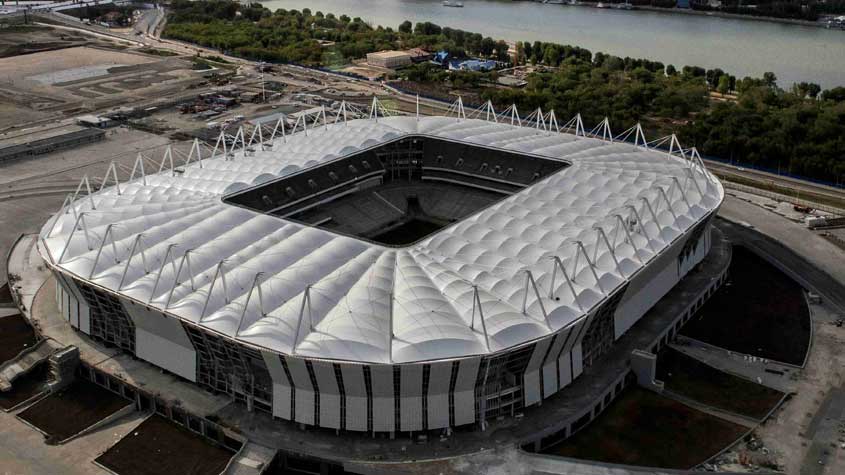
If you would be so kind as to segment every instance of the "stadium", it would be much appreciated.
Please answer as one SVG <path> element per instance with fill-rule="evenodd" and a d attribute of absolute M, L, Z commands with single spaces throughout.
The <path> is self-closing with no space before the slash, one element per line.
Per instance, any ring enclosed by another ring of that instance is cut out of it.
<path fill-rule="evenodd" d="M 57 279 L 58 309 L 74 329 L 216 393 L 226 394 L 255 410 L 307 426 L 371 433 L 446 430 L 515 414 L 560 392 L 603 356 L 617 339 L 708 254 L 711 223 L 725 195 L 722 186 L 704 167 L 695 150 L 682 150 L 674 137 L 650 145 L 637 125 L 614 139 L 607 121 L 588 133 L 577 117 L 560 128 L 554 115 L 537 112 L 527 119 L 489 110 L 469 119 L 459 103 L 451 117 L 382 116 L 375 100 L 369 118 L 347 120 L 345 104 L 334 118 L 302 116 L 291 133 L 282 124 L 220 140 L 209 158 L 196 143 L 184 165 L 176 165 L 169 149 L 158 172 L 146 174 L 140 157 L 128 181 L 120 182 L 113 167 L 93 194 L 87 179 L 42 230 L 37 248 Z"/>

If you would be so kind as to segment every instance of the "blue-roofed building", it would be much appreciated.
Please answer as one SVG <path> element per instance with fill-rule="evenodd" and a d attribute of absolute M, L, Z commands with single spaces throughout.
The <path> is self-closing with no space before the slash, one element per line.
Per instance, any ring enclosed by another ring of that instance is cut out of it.
<path fill-rule="evenodd" d="M 467 59 L 469 60 L 463 60 L 453 61 L 449 63 L 449 69 L 452 70 L 479 71 L 488 71 L 496 69 L 498 63 L 493 60 Z"/>
<path fill-rule="evenodd" d="M 432 62 L 436 63 L 442 66 L 446 66 L 445 65 L 448 60 L 450 55 L 448 51 L 438 51 L 434 56 L 432 60 Z"/>

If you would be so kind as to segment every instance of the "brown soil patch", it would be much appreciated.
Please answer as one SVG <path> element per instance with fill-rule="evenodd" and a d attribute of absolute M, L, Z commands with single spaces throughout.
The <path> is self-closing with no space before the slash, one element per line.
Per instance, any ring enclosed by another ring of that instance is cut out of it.
<path fill-rule="evenodd" d="M 595 420 L 571 438 L 547 449 L 544 453 L 554 455 L 619 464 L 678 469 L 688 469 L 702 463 L 736 440 L 747 430 L 743 427 L 690 408 L 680 403 L 644 389 L 634 387 L 628 389 Z"/>
<path fill-rule="evenodd" d="M 17 378 L 13 382 L 12 389 L 5 392 L 0 392 L 0 409 L 8 410 L 44 391 L 48 368 L 46 363 L 41 363 L 26 374 Z"/>
<path fill-rule="evenodd" d="M 666 349 L 659 354 L 657 365 L 657 378 L 665 383 L 665 389 L 704 404 L 738 414 L 761 420 L 774 408 L 783 397 L 784 393 L 719 370 L 673 349 Z"/>
<path fill-rule="evenodd" d="M 36 340 L 35 334 L 33 330 L 21 315 L 15 315 L 6 317 L 0 318 L 0 363 L 8 361 L 12 359 L 25 349 L 35 344 Z"/>
<path fill-rule="evenodd" d="M 66 388 L 39 401 L 22 412 L 18 417 L 48 434 L 48 442 L 60 442 L 74 435 L 98 422 L 130 404 L 131 402 L 95 384 L 85 380 L 77 380 Z"/>
<path fill-rule="evenodd" d="M 202 437 L 158 415 L 153 415 L 95 460 L 100 464 L 119 475 L 195 474 L 200 475 L 211 475 L 221 473 L 235 453 L 231 450 L 212 444 Z"/>
<path fill-rule="evenodd" d="M 729 270 L 729 279 L 680 331 L 684 335 L 729 350 L 795 365 L 801 365 L 809 348 L 810 338 L 810 315 L 801 286 L 777 268 L 744 247 L 735 246 Z"/>

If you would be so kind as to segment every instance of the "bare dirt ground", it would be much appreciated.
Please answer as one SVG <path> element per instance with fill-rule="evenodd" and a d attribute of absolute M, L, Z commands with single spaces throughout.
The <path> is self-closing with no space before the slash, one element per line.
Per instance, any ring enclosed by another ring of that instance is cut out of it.
<path fill-rule="evenodd" d="M 211 444 L 198 435 L 165 419 L 158 415 L 153 415 L 102 455 L 95 460 L 118 475 L 152 475 L 165 473 L 198 475 L 220 473 L 226 466 L 234 454 L 231 450 Z M 155 460 L 155 464 L 151 464 L 150 460 Z"/>
<path fill-rule="evenodd" d="M 132 402 L 88 381 L 79 379 L 66 388 L 43 399 L 29 407 L 19 414 L 20 418 L 35 426 L 48 435 L 49 440 L 60 442 L 78 433 L 132 403 Z"/>
<path fill-rule="evenodd" d="M 191 69 L 190 61 L 180 57 L 166 57 L 147 54 L 99 39 L 86 45 L 49 49 L 19 56 L 0 58 L 0 129 L 24 126 L 28 122 L 62 117 L 133 104 L 184 92 L 191 85 L 202 81 L 202 74 Z"/>
<path fill-rule="evenodd" d="M 84 46 L 80 46 L 58 50 L 48 51 L 0 59 L 0 76 L 13 84 L 34 82 L 41 84 L 60 83 L 77 79 L 85 72 L 79 71 L 74 75 L 72 70 L 83 68 L 101 67 L 106 68 L 121 65 L 134 65 L 154 62 L 156 60 L 143 55 L 120 51 L 95 48 Z"/>
<path fill-rule="evenodd" d="M 92 38 L 78 33 L 63 31 L 48 27 L 28 25 L 22 25 L 0 29 L 0 58 L 20 55 L 40 51 L 83 45 L 89 42 Z"/>
<path fill-rule="evenodd" d="M 781 392 L 716 369 L 710 366 L 671 348 L 667 348 L 658 355 L 657 379 L 664 382 L 666 389 L 704 404 L 759 420 L 763 419 L 785 395 Z"/>
<path fill-rule="evenodd" d="M 775 450 L 786 473 L 794 474 L 802 473 L 802 465 L 815 464 L 818 470 L 814 473 L 838 474 L 845 473 L 845 452 L 837 439 L 828 440 L 825 445 L 834 444 L 830 448 L 833 454 L 824 465 L 819 465 L 817 460 L 806 460 L 806 456 L 814 438 L 812 423 L 815 414 L 820 411 L 825 400 L 831 390 L 843 384 L 843 368 L 845 368 L 845 329 L 829 323 L 816 322 L 814 335 L 813 348 L 808 363 L 800 377 L 798 393 L 757 432 L 767 446 Z"/>
<path fill-rule="evenodd" d="M 34 332 L 25 319 L 19 315 L 0 318 L 0 363 L 10 360 L 26 348 L 34 345 L 36 341 Z"/>
<path fill-rule="evenodd" d="M 556 446 L 550 447 L 545 453 L 581 459 L 613 463 L 665 468 L 688 469 L 701 463 L 738 438 L 745 432 L 745 428 L 694 409 L 668 398 L 638 387 L 630 387 L 594 421 L 584 429 Z"/>
<path fill-rule="evenodd" d="M 93 459 L 138 425 L 143 417 L 140 413 L 134 413 L 99 430 L 61 445 L 46 445 L 42 434 L 34 430 L 16 417 L 14 413 L 0 413 L 0 465 L 2 474 L 55 475 L 59 466 L 63 475 L 109 475 L 109 472 L 91 463 Z"/>

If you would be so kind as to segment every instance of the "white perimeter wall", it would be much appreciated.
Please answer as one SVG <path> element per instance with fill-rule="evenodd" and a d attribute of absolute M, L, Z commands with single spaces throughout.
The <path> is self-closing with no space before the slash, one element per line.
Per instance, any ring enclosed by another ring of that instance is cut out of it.
<path fill-rule="evenodd" d="M 694 255 L 680 267 L 678 260 L 679 255 L 689 237 L 682 238 L 677 241 L 652 263 L 644 269 L 632 280 L 615 313 L 615 339 L 619 338 L 632 326 L 656 303 L 684 277 L 689 270 L 697 264 L 707 255 L 710 245 L 710 225 L 709 223 L 696 244 Z"/>
<path fill-rule="evenodd" d="M 78 288 L 72 279 L 66 278 L 60 273 L 54 272 L 57 283 L 57 304 L 63 318 L 69 322 L 71 326 L 81 331 L 86 334 L 90 334 L 90 309 Z"/>
<path fill-rule="evenodd" d="M 197 355 L 181 323 L 175 319 L 166 316 L 159 312 L 150 310 L 139 304 L 121 299 L 121 303 L 134 323 L 136 340 L 135 348 L 137 357 L 141 358 L 182 377 L 196 383 L 197 361 Z"/>

